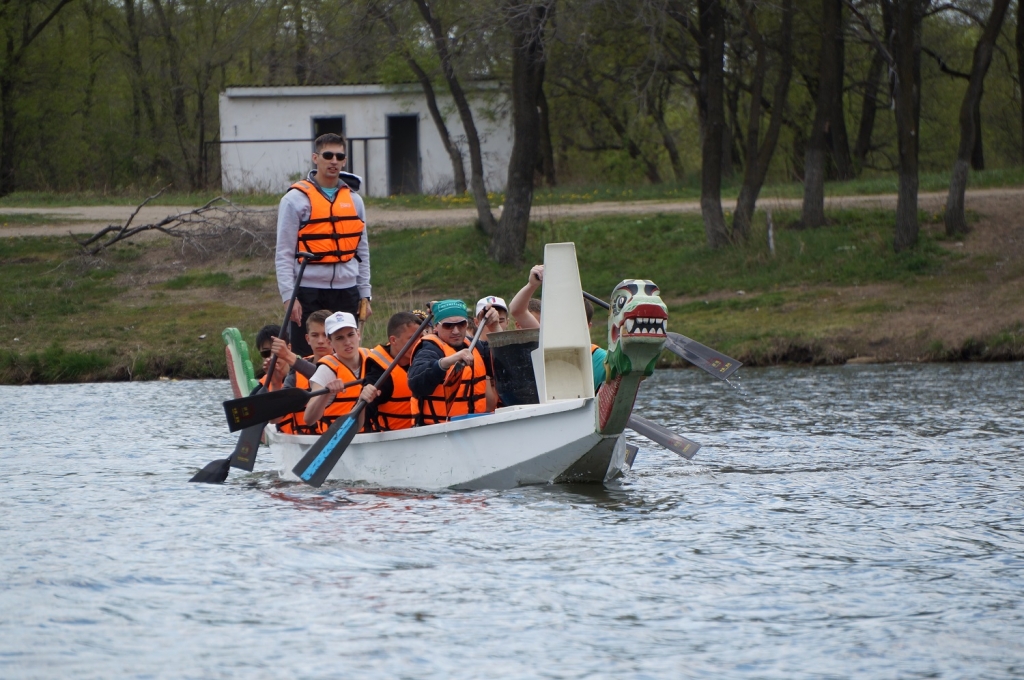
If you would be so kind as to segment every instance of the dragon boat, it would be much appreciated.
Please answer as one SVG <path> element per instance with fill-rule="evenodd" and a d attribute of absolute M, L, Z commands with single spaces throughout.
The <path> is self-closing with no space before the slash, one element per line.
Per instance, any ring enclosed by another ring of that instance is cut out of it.
<path fill-rule="evenodd" d="M 636 447 L 628 447 L 623 436 L 641 380 L 651 375 L 666 339 L 667 311 L 655 284 L 647 280 L 624 280 L 614 289 L 609 313 L 606 379 L 595 395 L 590 339 L 573 243 L 546 245 L 541 324 L 536 349 L 530 353 L 538 403 L 521 403 L 497 409 L 494 413 L 465 416 L 445 423 L 397 431 L 357 434 L 327 479 L 354 484 L 431 490 L 500 488 L 553 483 L 602 483 L 614 479 L 629 469 Z M 286 435 L 270 425 L 265 434 L 281 479 L 299 481 L 292 469 L 319 438 L 315 435 Z"/>

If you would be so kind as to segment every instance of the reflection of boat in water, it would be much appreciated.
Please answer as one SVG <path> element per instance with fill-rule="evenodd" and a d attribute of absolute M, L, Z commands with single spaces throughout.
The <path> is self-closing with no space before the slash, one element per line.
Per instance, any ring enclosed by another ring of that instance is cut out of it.
<path fill-rule="evenodd" d="M 327 479 L 378 486 L 429 489 L 454 488 L 509 488 L 522 485 L 567 482 L 604 482 L 622 475 L 632 461 L 623 436 L 641 378 L 650 374 L 665 340 L 667 313 L 652 282 L 639 280 L 625 280 L 615 289 L 610 317 L 606 381 L 595 396 L 590 340 L 573 244 L 549 244 L 546 248 L 541 328 L 536 349 L 531 354 L 538 403 L 507 406 L 493 413 L 467 416 L 445 423 L 397 431 L 356 435 Z M 268 427 L 267 438 L 282 480 L 300 480 L 291 470 L 319 438 L 313 435 L 287 435 Z"/>

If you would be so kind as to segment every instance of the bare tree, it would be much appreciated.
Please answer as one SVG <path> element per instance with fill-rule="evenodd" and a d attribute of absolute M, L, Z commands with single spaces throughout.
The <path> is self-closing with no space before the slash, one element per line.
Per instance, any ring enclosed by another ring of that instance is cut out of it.
<path fill-rule="evenodd" d="M 701 115 L 702 145 L 701 193 L 700 202 L 707 243 L 712 248 L 722 247 L 731 242 L 721 205 L 722 163 L 725 131 L 724 86 L 725 11 L 722 0 L 698 0 L 699 32 L 702 37 L 699 48 L 700 58 L 700 89 L 699 108 Z"/>
<path fill-rule="evenodd" d="M 744 17 L 748 33 L 754 43 L 756 56 L 751 91 L 746 140 L 745 165 L 743 183 L 738 197 L 733 220 L 733 239 L 745 239 L 749 237 L 751 222 L 759 193 L 766 177 L 782 126 L 792 71 L 793 0 L 783 0 L 781 26 L 778 39 L 779 64 L 771 106 L 770 120 L 764 139 L 760 141 L 760 124 L 762 112 L 762 98 L 768 67 L 768 46 L 757 24 L 756 14 L 757 4 L 752 1 L 748 6 L 744 1 Z"/>
<path fill-rule="evenodd" d="M 843 65 L 843 33 L 842 10 L 843 0 L 821 0 L 823 9 L 819 77 L 817 86 L 816 113 L 807 145 L 804 167 L 804 197 L 800 225 L 806 228 L 814 228 L 825 224 L 824 205 L 824 187 L 829 141 L 833 142 L 833 158 L 848 158 L 848 149 L 844 153 L 835 151 L 839 144 L 846 145 L 845 123 L 842 119 Z"/>
<path fill-rule="evenodd" d="M 28 51 L 32 44 L 66 6 L 74 0 L 56 0 L 49 2 L 42 0 L 22 0 L 10 7 L 6 1 L 0 8 L 0 26 L 4 32 L 6 48 L 3 52 L 4 59 L 0 64 L 0 160 L 0 197 L 16 189 L 17 179 L 15 175 L 15 156 L 18 132 L 15 119 L 17 98 L 21 95 L 20 87 L 26 82 L 22 66 Z"/>
<path fill-rule="evenodd" d="M 858 133 L 853 152 L 853 158 L 858 167 L 863 167 L 871 148 L 871 142 L 878 105 L 878 91 L 883 68 L 885 64 L 883 57 L 879 52 L 873 50 L 864 89 Z"/>
<path fill-rule="evenodd" d="M 984 80 L 991 62 L 996 41 L 1000 33 L 1010 0 L 993 0 L 991 12 L 974 51 L 968 87 L 964 95 L 959 115 L 960 141 L 957 155 L 952 171 L 946 207 L 945 220 L 946 233 L 951 236 L 966 234 L 969 228 L 965 216 L 964 199 L 972 153 L 976 146 L 976 137 L 980 135 L 979 126 L 980 102 Z"/>
<path fill-rule="evenodd" d="M 512 42 L 512 71 L 511 88 L 513 127 L 513 144 L 508 167 L 508 177 L 504 208 L 496 232 L 492 235 L 489 252 L 496 261 L 505 264 L 520 264 L 525 248 L 527 230 L 532 203 L 534 169 L 538 152 L 538 139 L 540 131 L 540 117 L 538 111 L 538 97 L 544 81 L 545 61 L 545 33 L 550 4 L 542 0 L 538 2 L 508 0 L 505 9 Z"/>
<path fill-rule="evenodd" d="M 368 7 L 370 15 L 383 21 L 398 49 L 423 90 L 429 112 L 452 164 L 455 194 L 464 195 L 467 189 L 463 155 L 461 150 L 452 138 L 443 115 L 440 110 L 432 80 L 404 42 L 402 32 L 392 16 L 393 7 L 386 7 L 377 2 L 370 2 Z"/>
<path fill-rule="evenodd" d="M 488 235 L 493 235 L 497 227 L 488 199 L 484 175 L 481 143 L 469 101 L 456 70 L 454 57 L 449 39 L 449 34 L 440 17 L 426 0 L 412 0 L 427 26 L 441 65 L 442 72 L 462 123 L 469 149 L 471 174 L 470 185 L 481 228 Z"/>

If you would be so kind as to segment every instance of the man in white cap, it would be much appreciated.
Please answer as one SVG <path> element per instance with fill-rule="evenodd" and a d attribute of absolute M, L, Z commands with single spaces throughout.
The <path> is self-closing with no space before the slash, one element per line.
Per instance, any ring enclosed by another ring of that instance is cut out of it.
<path fill-rule="evenodd" d="M 360 333 L 355 317 L 348 312 L 336 312 L 325 320 L 324 325 L 334 353 L 319 359 L 317 369 L 309 381 L 311 391 L 327 388 L 331 392 L 312 398 L 307 404 L 304 416 L 305 423 L 320 422 L 324 431 L 337 418 L 346 416 L 355 406 L 359 398 L 370 403 L 380 395 L 373 385 L 354 384 L 346 388 L 346 383 L 351 383 L 364 378 L 369 351 L 360 347 Z M 363 420 L 362 414 L 357 425 L 362 430 Z"/>
<path fill-rule="evenodd" d="M 479 319 L 488 308 L 494 308 L 498 315 L 498 331 L 506 331 L 508 328 L 508 306 L 503 298 L 495 296 L 487 296 L 482 298 L 476 303 L 475 318 Z M 486 325 L 480 336 L 479 341 L 486 343 L 489 331 Z"/>

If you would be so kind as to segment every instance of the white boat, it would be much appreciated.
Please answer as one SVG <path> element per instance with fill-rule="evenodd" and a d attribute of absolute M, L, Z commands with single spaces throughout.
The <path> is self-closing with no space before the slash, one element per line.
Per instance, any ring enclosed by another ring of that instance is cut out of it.
<path fill-rule="evenodd" d="M 354 484 L 431 490 L 500 488 L 553 483 L 599 483 L 612 480 L 627 470 L 633 459 L 622 436 L 641 380 L 650 373 L 665 341 L 667 313 L 651 281 L 627 280 L 616 287 L 609 319 L 609 349 L 606 381 L 595 397 L 589 335 L 573 244 L 547 244 L 539 346 L 532 354 L 540 403 L 502 407 L 494 413 L 464 417 L 450 422 L 398 431 L 356 435 L 327 479 Z M 283 480 L 301 481 L 292 470 L 318 438 L 314 435 L 288 435 L 268 426 L 267 438 L 278 472 Z"/>

